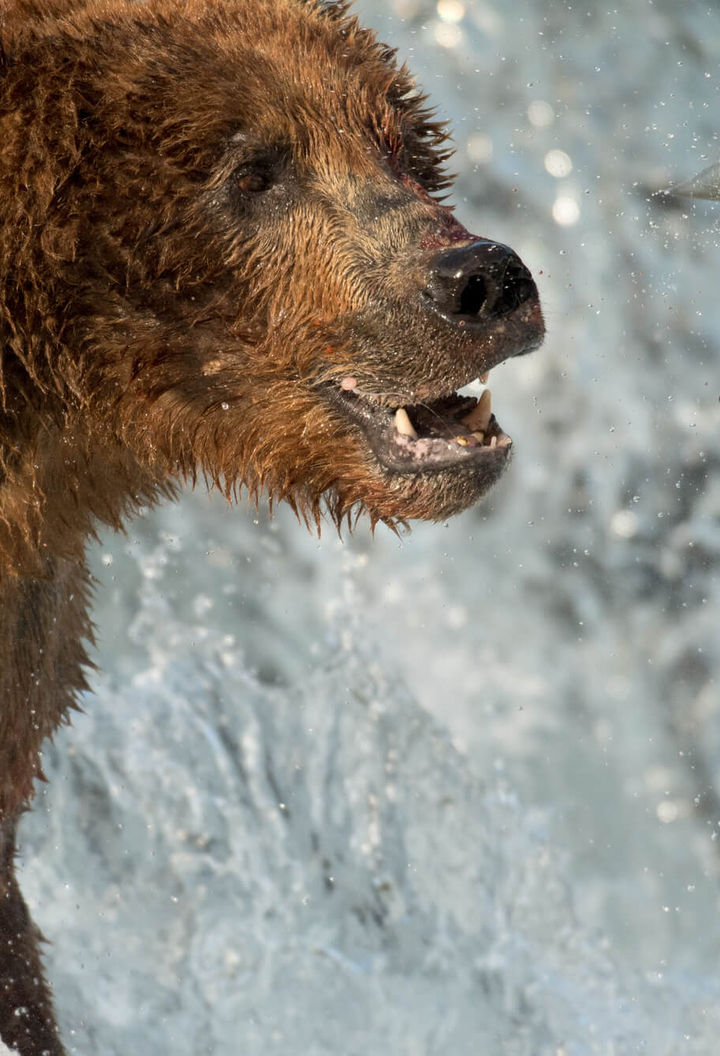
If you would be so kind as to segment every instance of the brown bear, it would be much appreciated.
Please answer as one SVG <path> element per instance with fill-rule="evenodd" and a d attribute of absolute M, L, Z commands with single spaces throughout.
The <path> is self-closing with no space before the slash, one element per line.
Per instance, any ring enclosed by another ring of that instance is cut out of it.
<path fill-rule="evenodd" d="M 137 507 L 171 495 L 178 483 L 202 477 L 232 497 L 241 490 L 288 501 L 303 520 L 318 525 L 323 512 L 339 525 L 366 511 L 373 523 L 445 518 L 475 502 L 504 471 L 512 445 L 491 411 L 487 392 L 478 402 L 455 391 L 508 357 L 528 352 L 542 341 L 543 323 L 536 287 L 526 267 L 507 246 L 468 233 L 443 199 L 448 142 L 405 67 L 338 2 L 293 0 L 0 0 L 0 1038 L 24 1056 L 62 1054 L 33 926 L 14 877 L 15 827 L 40 772 L 40 745 L 66 719 L 86 684 L 89 580 L 84 558 L 86 542 L 99 522 L 117 527 Z"/>

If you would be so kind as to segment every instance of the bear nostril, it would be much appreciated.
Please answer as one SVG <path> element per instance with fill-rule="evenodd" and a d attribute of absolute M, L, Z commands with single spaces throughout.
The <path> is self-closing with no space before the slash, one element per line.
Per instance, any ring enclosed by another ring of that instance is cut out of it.
<path fill-rule="evenodd" d="M 517 308 L 531 296 L 535 289 L 535 284 L 529 271 L 518 257 L 508 263 L 502 281 L 500 294 L 494 305 L 494 313 L 498 315 L 505 314 Z"/>
<path fill-rule="evenodd" d="M 487 287 L 485 281 L 481 275 L 474 274 L 470 276 L 460 296 L 459 307 L 460 314 L 469 315 L 475 315 L 479 314 L 487 299 Z"/>

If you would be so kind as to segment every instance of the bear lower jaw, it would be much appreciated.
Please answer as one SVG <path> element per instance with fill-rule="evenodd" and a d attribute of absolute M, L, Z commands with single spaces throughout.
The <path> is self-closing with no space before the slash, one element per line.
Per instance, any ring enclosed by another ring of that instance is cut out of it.
<path fill-rule="evenodd" d="M 513 441 L 502 429 L 490 408 L 490 392 L 486 389 L 479 399 L 457 394 L 422 403 L 393 406 L 381 403 L 355 388 L 342 387 L 328 386 L 326 391 L 334 408 L 358 427 L 376 459 L 385 470 L 393 474 L 414 475 L 458 470 L 463 476 L 476 471 L 483 478 L 499 476 L 508 461 Z"/>

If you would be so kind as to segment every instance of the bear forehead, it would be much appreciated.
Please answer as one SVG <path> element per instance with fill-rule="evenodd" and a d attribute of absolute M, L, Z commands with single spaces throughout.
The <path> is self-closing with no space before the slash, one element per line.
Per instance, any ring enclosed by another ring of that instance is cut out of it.
<path fill-rule="evenodd" d="M 213 0 L 132 0 L 48 0 L 42 17 L 29 17 L 24 10 L 16 22 L 12 6 L 3 20 L 3 44 L 20 59 L 29 58 L 24 49 L 44 51 L 68 72 L 68 64 L 78 62 L 77 73 L 95 68 L 110 77 L 108 88 L 117 77 L 127 82 L 144 73 L 160 89 L 166 80 L 188 79 L 212 92 L 220 86 L 257 95 L 256 87 L 276 99 L 303 98 L 346 114 L 348 100 L 359 107 L 396 89 L 399 99 L 415 86 L 407 69 L 395 62 L 395 50 L 379 42 L 374 32 L 360 27 L 355 17 L 328 14 L 312 0 L 232 0 L 220 5 Z M 243 83 L 238 85 L 237 72 L 242 69 Z"/>
<path fill-rule="evenodd" d="M 152 125 L 160 136 L 167 132 L 205 145 L 249 128 L 259 138 L 275 138 L 315 157 L 345 136 L 346 158 L 360 163 L 369 139 L 391 149 L 416 128 L 422 139 L 425 114 L 414 95 L 415 83 L 405 67 L 397 65 L 394 52 L 339 8 L 332 15 L 312 0 L 233 0 L 221 6 L 208 0 L 164 0 L 138 4 L 131 0 L 93 0 L 85 6 L 70 5 L 61 18 L 50 18 L 16 27 L 18 49 L 44 52 L 35 62 L 50 78 L 56 70 L 58 91 L 85 95 L 96 116 L 115 126 L 122 122 Z M 75 67 L 74 76 L 67 78 L 68 65 Z"/>

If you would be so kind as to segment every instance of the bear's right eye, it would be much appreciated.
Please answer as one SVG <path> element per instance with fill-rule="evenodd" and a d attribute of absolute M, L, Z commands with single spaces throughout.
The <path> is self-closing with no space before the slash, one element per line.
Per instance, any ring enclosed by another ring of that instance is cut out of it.
<path fill-rule="evenodd" d="M 266 196 L 268 204 L 278 206 L 291 181 L 292 171 L 292 160 L 289 148 L 285 143 L 251 143 L 243 132 L 233 137 L 232 147 L 241 146 L 231 160 L 232 167 L 227 179 L 227 192 L 235 210 L 253 213 L 259 208 L 265 208 Z"/>
<path fill-rule="evenodd" d="M 290 163 L 289 151 L 284 144 L 260 144 L 253 147 L 243 136 L 243 154 L 236 160 L 232 182 L 236 191 L 243 198 L 255 196 L 269 190 L 278 184 L 286 174 Z"/>
<path fill-rule="evenodd" d="M 243 173 L 238 176 L 236 182 L 237 187 L 242 193 L 254 194 L 262 192 L 270 188 L 273 182 L 272 174 L 268 171 L 264 170 L 257 170 Z"/>

